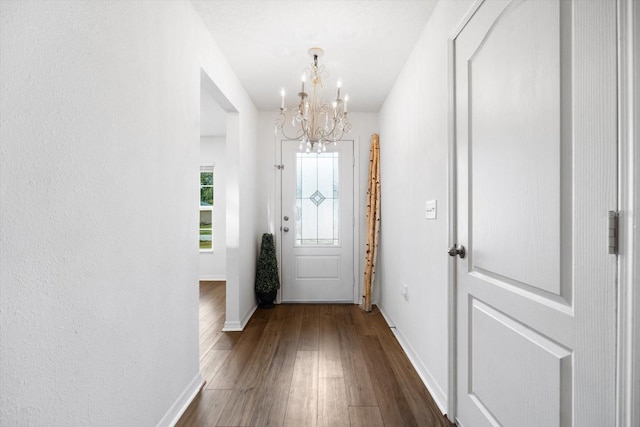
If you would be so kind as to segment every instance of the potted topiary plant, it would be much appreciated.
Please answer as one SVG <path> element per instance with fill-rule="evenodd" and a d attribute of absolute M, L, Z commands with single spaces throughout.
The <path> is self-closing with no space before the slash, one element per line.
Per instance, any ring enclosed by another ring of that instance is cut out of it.
<path fill-rule="evenodd" d="M 265 308 L 273 308 L 277 292 L 280 286 L 277 263 L 274 238 L 273 234 L 267 233 L 263 233 L 260 252 L 257 264 L 255 286 L 255 291 L 257 295 L 260 307 Z"/>

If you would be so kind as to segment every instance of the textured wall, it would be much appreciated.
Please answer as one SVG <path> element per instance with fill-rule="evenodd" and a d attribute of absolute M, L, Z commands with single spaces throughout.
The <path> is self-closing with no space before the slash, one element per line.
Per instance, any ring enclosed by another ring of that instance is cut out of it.
<path fill-rule="evenodd" d="M 381 178 L 381 230 L 377 280 L 381 285 L 381 307 L 390 322 L 396 325 L 396 332 L 407 348 L 416 368 L 429 385 L 431 391 L 443 410 L 446 403 L 447 381 L 447 303 L 448 229 L 447 225 L 448 115 L 448 65 L 447 42 L 449 35 L 472 2 L 466 1 L 442 1 L 438 3 L 427 25 L 380 112 Z M 425 220 L 425 204 L 426 200 L 437 200 L 437 220 Z M 408 285 L 408 300 L 404 299 L 400 293 L 404 284 Z"/>
<path fill-rule="evenodd" d="M 94 1 L 62 2 L 1 1 L 0 6 L 0 293 L 0 425 L 90 425 L 149 426 L 169 423 L 198 380 L 198 289 L 197 204 L 200 68 L 204 68 L 235 110 L 234 167 L 242 153 L 252 165 L 256 131 L 239 131 L 256 128 L 255 109 L 189 2 Z M 255 173 L 250 172 L 231 183 L 235 194 L 245 193 L 231 208 L 236 235 L 254 231 L 255 210 L 240 215 L 239 210 L 255 183 Z M 240 284 L 240 271 L 235 271 L 229 314 L 237 317 L 255 305 L 251 281 Z M 254 271 L 256 244 L 240 249 L 235 241 L 233 266 L 243 265 L 247 275 Z M 246 242 L 254 237 L 242 234 Z"/>

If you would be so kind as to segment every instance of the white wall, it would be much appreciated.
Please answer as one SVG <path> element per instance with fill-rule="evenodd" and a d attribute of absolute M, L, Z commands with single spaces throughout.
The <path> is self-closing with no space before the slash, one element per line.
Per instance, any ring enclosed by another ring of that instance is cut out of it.
<path fill-rule="evenodd" d="M 415 366 L 443 411 L 446 407 L 448 386 L 447 277 L 448 256 L 446 252 L 448 241 L 447 209 L 448 119 L 448 71 L 447 38 L 472 1 L 460 0 L 439 2 L 380 112 L 381 176 L 381 230 L 377 280 L 381 285 L 380 306 L 388 321 L 396 327 L 396 333 Z M 437 200 L 437 220 L 425 220 L 425 204 L 426 200 Z M 399 294 L 404 283 L 408 286 L 408 302 Z"/>
<path fill-rule="evenodd" d="M 198 360 L 198 302 L 197 191 L 193 190 L 198 174 L 200 69 L 204 69 L 227 100 L 228 122 L 227 165 L 237 171 L 227 175 L 227 189 L 234 191 L 226 212 L 235 219 L 227 228 L 228 256 L 228 315 L 233 323 L 254 307 L 253 284 L 257 238 L 254 233 L 259 216 L 251 196 L 255 182 L 256 109 L 189 2 L 177 1 L 149 2 L 43 2 L 1 1 L 0 6 L 0 196 L 0 302 L 0 417 L 3 425 L 169 425 L 200 384 Z"/>
<path fill-rule="evenodd" d="M 256 195 L 264 223 L 262 227 L 263 232 L 275 233 L 277 246 L 279 243 L 279 229 L 280 225 L 279 212 L 280 201 L 277 197 L 277 176 L 280 172 L 273 166 L 278 164 L 280 147 L 280 137 L 274 137 L 274 122 L 279 112 L 259 112 L 260 177 L 261 176 L 259 190 Z M 350 120 L 353 126 L 352 131 L 343 138 L 346 139 L 353 139 L 358 163 L 357 172 L 359 176 L 353 182 L 359 189 L 359 198 L 357 202 L 359 210 L 359 219 L 358 223 L 359 239 L 358 245 L 360 253 L 360 258 L 357 265 L 359 270 L 356 276 L 357 282 L 362 286 L 364 270 L 364 250 L 366 242 L 366 196 L 368 181 L 369 151 L 371 134 L 378 133 L 378 113 L 359 113 L 349 112 Z M 374 298 L 378 295 L 375 289 Z M 276 97 L 273 102 L 277 102 Z"/>
<path fill-rule="evenodd" d="M 200 164 L 203 166 L 215 165 L 214 170 L 214 194 L 213 227 L 213 252 L 200 252 L 199 261 L 199 280 L 226 280 L 226 172 L 225 149 L 226 141 L 225 137 L 201 137 L 200 154 Z"/>

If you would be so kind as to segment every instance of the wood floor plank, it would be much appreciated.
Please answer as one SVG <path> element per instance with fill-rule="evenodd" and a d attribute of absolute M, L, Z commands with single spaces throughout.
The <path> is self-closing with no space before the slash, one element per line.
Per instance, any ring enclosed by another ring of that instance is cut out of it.
<path fill-rule="evenodd" d="M 284 426 L 296 427 L 307 426 L 315 427 L 317 423 L 318 397 L 318 351 L 297 351 L 285 417 Z"/>
<path fill-rule="evenodd" d="M 205 316 L 212 311 L 220 312 L 218 309 L 219 307 L 224 308 L 226 293 L 226 286 L 225 282 L 200 282 L 199 304 L 201 308 L 199 312 L 199 316 Z"/>
<path fill-rule="evenodd" d="M 267 375 L 260 389 L 256 407 L 251 422 L 250 426 L 282 426 L 284 422 L 289 394 L 293 375 L 297 352 L 297 341 L 285 340 L 283 335 L 279 343 L 270 365 L 267 371 Z"/>
<path fill-rule="evenodd" d="M 226 288 L 225 282 L 200 282 L 199 317 L 199 343 L 200 359 L 202 360 L 209 350 L 211 350 L 222 335 L 221 330 L 225 320 Z"/>
<path fill-rule="evenodd" d="M 281 305 L 277 306 L 273 316 L 278 319 L 283 319 L 281 326 L 281 336 L 278 346 L 267 371 L 267 375 L 260 390 L 255 410 L 251 422 L 251 426 L 283 426 L 296 357 L 303 312 L 302 307 L 295 305 Z"/>
<path fill-rule="evenodd" d="M 231 394 L 223 411 L 218 422 L 222 426 L 248 426 L 253 416 L 254 409 L 258 401 L 260 389 L 267 374 L 268 369 L 278 344 L 280 336 L 280 331 L 273 328 L 271 323 L 268 323 L 253 351 L 247 359 L 243 370 L 235 388 Z"/>
<path fill-rule="evenodd" d="M 371 380 L 371 376 L 366 365 L 363 361 L 362 351 L 358 339 L 358 335 L 353 324 L 349 325 L 342 325 L 339 329 L 341 360 L 347 393 L 348 403 L 351 406 L 377 406 L 378 404 Z"/>
<path fill-rule="evenodd" d="M 220 312 L 219 309 L 212 309 L 209 313 L 205 314 L 201 314 L 199 317 L 199 332 L 202 334 L 199 339 L 203 340 L 208 338 L 207 334 L 208 334 L 210 330 L 220 331 L 224 322 L 224 311 Z M 216 303 L 211 302 L 212 306 Z"/>
<path fill-rule="evenodd" d="M 291 305 L 284 305 L 284 309 L 286 310 L 286 314 L 284 327 L 282 331 L 282 336 L 280 340 L 298 343 L 300 336 L 302 327 L 303 315 L 303 308 L 299 305 L 289 304 Z"/>
<path fill-rule="evenodd" d="M 200 365 L 200 370 L 203 377 L 207 384 L 205 387 L 210 384 L 222 366 L 229 355 L 231 350 L 210 350 L 202 359 Z"/>
<path fill-rule="evenodd" d="M 200 355 L 201 359 L 208 351 L 215 347 L 215 346 L 220 339 L 224 337 L 226 333 L 221 331 L 224 320 L 224 314 L 219 319 L 215 319 L 210 323 L 212 323 L 212 327 L 205 331 L 200 333 L 206 338 L 202 339 L 201 337 L 199 344 L 200 348 Z"/>
<path fill-rule="evenodd" d="M 243 332 L 221 332 L 225 317 L 225 283 L 204 283 L 200 285 L 199 317 L 200 329 L 201 374 L 207 382 L 206 387 L 185 412 L 177 425 L 181 427 L 224 425 L 247 426 L 324 426 L 419 426 L 452 427 L 436 406 L 377 307 L 370 313 L 363 313 L 357 305 L 309 304 L 279 305 L 272 309 L 257 309 Z"/>
<path fill-rule="evenodd" d="M 379 339 L 382 346 L 385 351 L 403 351 L 393 332 L 382 315 L 378 308 L 374 306 L 372 312 L 365 314 L 369 324 Z"/>
<path fill-rule="evenodd" d="M 278 304 L 273 309 L 269 309 L 270 313 L 270 320 L 285 320 L 290 316 L 292 311 L 293 305 L 289 304 Z"/>
<path fill-rule="evenodd" d="M 319 312 L 320 316 L 332 316 L 336 313 L 336 308 L 340 305 L 336 304 L 320 304 L 320 310 Z"/>
<path fill-rule="evenodd" d="M 300 306 L 303 308 L 303 315 L 300 333 L 298 350 L 303 351 L 317 351 L 319 344 L 319 320 L 320 306 L 315 304 L 308 304 Z"/>
<path fill-rule="evenodd" d="M 360 344 L 362 348 L 363 359 L 368 369 L 372 374 L 372 382 L 379 408 L 385 425 L 396 426 L 405 426 L 409 427 L 418 425 L 407 401 L 401 389 L 377 336 L 365 335 L 359 335 Z"/>
<path fill-rule="evenodd" d="M 332 316 L 328 315 L 321 315 L 319 318 L 319 350 L 324 351 L 340 351 L 340 339 L 338 327 L 336 323 L 336 319 Z"/>
<path fill-rule="evenodd" d="M 342 356 L 340 348 L 340 339 L 338 327 L 332 315 L 321 315 L 319 319 L 319 377 L 322 378 L 342 378 L 344 375 L 342 365 Z M 323 309 L 325 313 L 330 310 Z"/>
<path fill-rule="evenodd" d="M 231 392 L 230 390 L 202 390 L 190 405 L 176 425 L 176 427 L 190 427 L 215 426 L 217 422 L 221 412 L 227 401 Z"/>
<path fill-rule="evenodd" d="M 277 348 L 257 397 L 257 402 L 250 425 L 253 426 L 283 426 L 295 364 L 297 351 L 297 342 L 280 340 Z"/>
<path fill-rule="evenodd" d="M 347 427 L 350 425 L 349 418 L 349 409 L 347 404 L 345 383 L 343 378 L 319 378 L 318 383 L 318 427 Z"/>
<path fill-rule="evenodd" d="M 232 350 L 242 335 L 242 332 L 238 331 L 233 331 L 229 332 L 222 332 L 222 334 L 216 342 L 212 348 L 216 350 Z"/>
<path fill-rule="evenodd" d="M 219 295 L 215 295 L 209 295 L 201 298 L 200 305 L 199 319 L 200 321 L 200 329 L 207 328 L 212 326 L 212 320 L 225 316 L 225 306 L 224 294 Z"/>
<path fill-rule="evenodd" d="M 342 354 L 339 350 L 337 351 L 319 351 L 319 378 L 344 378 L 344 371 L 342 365 Z"/>
<path fill-rule="evenodd" d="M 349 407 L 350 422 L 351 427 L 384 427 L 384 423 L 381 416 L 379 408 L 376 406 L 372 407 L 361 406 L 357 407 Z"/>
<path fill-rule="evenodd" d="M 374 330 L 369 323 L 367 319 L 367 314 L 358 308 L 350 311 L 353 323 L 355 325 L 357 333 L 360 335 L 376 335 Z"/>
<path fill-rule="evenodd" d="M 339 305 L 335 305 L 333 312 L 333 317 L 338 325 L 354 325 L 351 317 L 351 310 L 358 307 L 352 304 L 341 304 Z"/>
<path fill-rule="evenodd" d="M 253 352 L 255 344 L 259 339 L 266 325 L 265 321 L 261 319 L 251 319 L 242 335 L 239 339 L 237 344 L 225 360 L 223 365 L 218 371 L 206 388 L 211 389 L 234 389 L 236 386 L 246 366 L 247 361 Z"/>
<path fill-rule="evenodd" d="M 439 409 L 415 370 L 406 356 L 403 351 L 387 351 L 386 353 L 391 367 L 397 379 L 397 381 L 410 407 L 416 421 L 419 426 L 447 427 L 451 425 Z"/>

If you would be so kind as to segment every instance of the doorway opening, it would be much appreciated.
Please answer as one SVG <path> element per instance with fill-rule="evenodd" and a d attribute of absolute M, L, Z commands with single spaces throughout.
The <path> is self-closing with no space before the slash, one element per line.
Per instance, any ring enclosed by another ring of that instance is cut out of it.
<path fill-rule="evenodd" d="M 226 281 L 226 165 L 226 138 L 227 134 L 226 123 L 226 113 L 214 98 L 212 93 L 207 89 L 208 85 L 202 81 L 200 95 L 200 149 L 199 160 L 200 172 L 199 176 L 200 192 L 199 215 L 199 281 Z M 201 80 L 209 79 L 203 73 Z"/>

